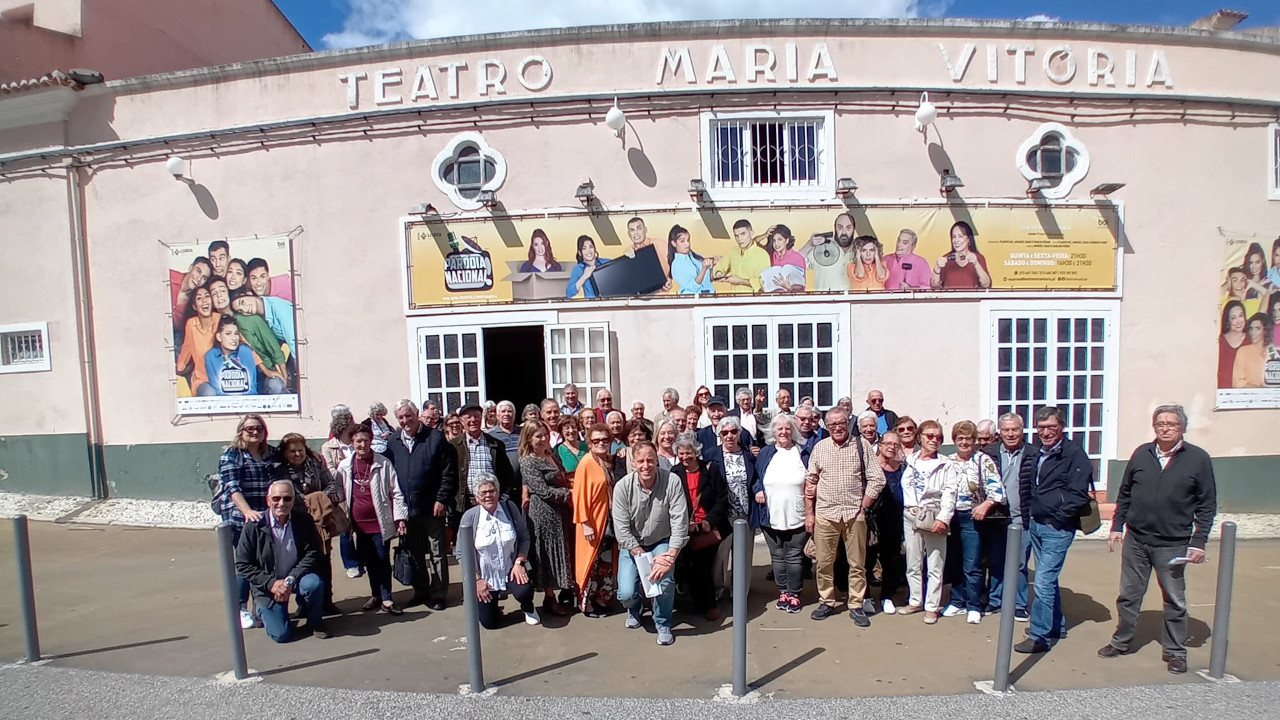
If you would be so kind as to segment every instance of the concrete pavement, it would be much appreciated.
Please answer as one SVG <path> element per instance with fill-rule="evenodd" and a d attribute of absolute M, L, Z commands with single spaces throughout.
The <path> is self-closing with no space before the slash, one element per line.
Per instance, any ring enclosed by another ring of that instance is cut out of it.
<path fill-rule="evenodd" d="M 54 667 L 208 679 L 230 668 L 213 532 L 31 523 L 42 649 Z M 995 616 L 974 627 L 955 617 L 926 627 L 919 616 L 874 616 L 870 629 L 858 629 L 843 614 L 815 623 L 806 614 L 814 602 L 812 582 L 805 595 L 806 613 L 792 616 L 767 607 L 776 596 L 765 578 L 767 553 L 757 546 L 750 604 L 748 680 L 774 698 L 973 693 L 972 682 L 992 677 L 998 626 Z M 658 647 L 650 630 L 625 631 L 620 617 L 593 620 L 577 615 L 532 628 L 519 623 L 482 634 L 487 682 L 498 686 L 498 695 L 614 697 L 709 698 L 730 679 L 732 635 L 728 618 L 712 623 L 679 615 L 674 647 Z M 323 642 L 310 637 L 287 645 L 274 645 L 260 629 L 246 632 L 249 663 L 271 685 L 298 685 L 454 694 L 468 678 L 455 566 L 450 608 L 437 614 L 416 607 L 401 617 L 353 613 L 329 621 L 337 636 Z M 1105 662 L 1094 655 L 1112 632 L 1119 558 L 1099 542 L 1074 545 L 1062 576 L 1070 636 L 1045 656 L 1014 656 L 1014 682 L 1020 691 L 1205 683 L 1193 674 L 1169 676 L 1159 658 L 1160 605 L 1154 582 L 1140 623 L 1137 654 Z M 1273 591 L 1280 576 L 1280 540 L 1245 541 L 1239 544 L 1229 672 L 1245 680 L 1280 680 L 1280 657 L 1271 638 L 1280 600 Z M 1208 564 L 1189 570 L 1191 669 L 1207 667 L 1218 549 L 1211 543 Z M 0 536 L 0 662 L 20 658 L 24 649 L 14 578 L 12 535 L 6 530 Z M 349 580 L 339 570 L 336 597 L 343 608 L 354 612 L 367 595 L 365 579 Z"/>

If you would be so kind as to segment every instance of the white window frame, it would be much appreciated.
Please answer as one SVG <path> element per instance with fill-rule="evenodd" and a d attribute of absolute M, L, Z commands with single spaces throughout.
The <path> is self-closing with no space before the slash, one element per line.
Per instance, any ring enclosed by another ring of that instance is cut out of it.
<path fill-rule="evenodd" d="M 1072 190 L 1088 173 L 1090 165 L 1090 157 L 1086 146 L 1076 138 L 1065 125 L 1055 122 L 1048 122 L 1041 125 L 1019 146 L 1015 159 L 1015 165 L 1024 178 L 1029 182 L 1043 176 L 1039 170 L 1031 168 L 1027 161 L 1028 154 L 1041 143 L 1045 135 L 1052 133 L 1061 136 L 1065 162 L 1065 151 L 1069 147 L 1077 152 L 1076 166 L 1069 172 L 1064 169 L 1062 176 L 1054 176 L 1058 181 L 1057 185 L 1040 191 L 1041 196 L 1048 199 L 1059 199 L 1066 198 Z"/>
<path fill-rule="evenodd" d="M 458 134 L 445 146 L 435 158 L 432 165 L 431 176 L 437 188 L 447 195 L 456 206 L 465 211 L 475 211 L 483 208 L 483 203 L 473 198 L 464 197 L 459 191 L 457 187 L 446 182 L 441 173 L 446 164 L 457 159 L 464 145 L 476 145 L 482 160 L 486 158 L 492 160 L 495 165 L 495 177 L 482 185 L 481 190 L 497 191 L 504 184 L 508 170 L 507 164 L 503 155 L 488 144 L 480 133 L 469 131 Z"/>
<path fill-rule="evenodd" d="M 1268 142 L 1268 200 L 1280 200 L 1280 123 L 1273 123 L 1268 126 L 1267 138 Z"/>
<path fill-rule="evenodd" d="M 833 110 L 779 110 L 775 111 L 703 112 L 700 116 L 700 158 L 701 178 L 706 184 L 708 197 L 713 201 L 726 202 L 745 200 L 829 200 L 835 197 L 835 116 Z M 817 136 L 819 144 L 818 179 L 816 183 L 803 186 L 777 185 L 773 186 L 732 188 L 720 186 L 715 181 L 717 164 L 711 155 L 715 144 L 712 135 L 712 126 L 721 121 L 771 121 L 812 120 L 822 123 Z"/>
<path fill-rule="evenodd" d="M 712 325 L 718 323 L 739 323 L 763 320 L 774 321 L 802 321 L 819 322 L 828 321 L 833 324 L 833 400 L 850 395 L 852 373 L 850 339 L 850 319 L 848 305 L 789 305 L 785 306 L 751 305 L 700 309 L 694 314 L 695 328 L 696 366 L 699 370 L 700 384 L 710 387 L 714 386 L 713 357 L 710 332 Z M 778 348 L 770 346 L 767 351 L 769 355 L 769 387 L 768 406 L 773 407 L 778 386 L 782 380 L 778 375 Z M 751 386 L 757 381 L 730 381 L 730 391 L 735 393 L 739 386 Z M 800 398 L 793 393 L 793 406 L 798 405 Z M 732 407 L 735 398 L 724 398 Z"/>
<path fill-rule="evenodd" d="M 551 323 L 544 325 L 544 346 L 546 374 L 546 383 L 552 398 L 564 405 L 563 386 L 572 381 L 579 389 L 579 401 L 585 406 L 594 406 L 595 393 L 604 388 L 614 393 L 612 370 L 613 361 L 608 322 L 588 322 L 584 323 Z M 582 352 L 574 353 L 570 347 L 564 352 L 554 352 L 553 332 L 564 331 L 567 344 L 574 330 L 581 330 L 585 333 L 586 346 Z M 579 382 L 572 379 L 572 363 L 576 358 L 586 362 L 587 381 Z M 590 378 L 592 360 L 602 360 L 604 365 L 604 382 L 594 382 Z M 590 337 L 593 330 L 604 332 L 604 349 L 599 352 L 591 351 Z M 556 360 L 565 360 L 567 367 L 567 379 L 558 382 L 554 376 L 554 365 Z"/>
<path fill-rule="evenodd" d="M 7 342 L 6 336 L 12 334 L 28 334 L 38 331 L 43 352 L 43 356 L 39 361 L 31 362 L 20 362 L 9 364 L 3 364 L 4 347 L 0 344 L 0 374 L 38 372 L 51 371 L 51 352 L 47 322 L 34 322 L 32 323 L 23 323 L 0 326 L 0 343 Z"/>
<path fill-rule="evenodd" d="M 1006 317 L 1025 318 L 1052 317 L 1056 315 L 1073 315 L 1077 317 L 1103 317 L 1107 323 L 1103 344 L 1104 360 L 1103 365 L 1102 414 L 1099 468 L 1095 482 L 1099 489 L 1107 488 L 1109 463 L 1117 458 L 1118 429 L 1116 408 L 1119 396 L 1118 377 L 1120 337 L 1120 302 L 1111 300 L 1043 301 L 1009 301 L 1000 300 L 982 302 L 980 308 L 982 326 L 988 341 L 980 344 L 980 406 L 985 417 L 996 418 L 999 404 L 998 391 L 998 343 L 997 320 Z M 1028 432 L 1034 432 L 1034 418 L 1024 418 Z M 1049 330 L 1049 338 L 1052 346 L 1056 329 L 1051 319 Z M 1050 385 L 1046 404 L 1056 393 L 1056 389 Z M 1068 416 L 1068 435 L 1072 432 Z M 1055 360 L 1050 353 L 1050 368 Z"/>

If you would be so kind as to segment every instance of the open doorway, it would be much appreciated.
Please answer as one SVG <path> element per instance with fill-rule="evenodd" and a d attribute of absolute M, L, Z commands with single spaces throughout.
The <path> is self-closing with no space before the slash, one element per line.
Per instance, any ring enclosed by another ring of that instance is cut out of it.
<path fill-rule="evenodd" d="M 537 404 L 547 396 L 546 377 L 546 362 L 543 325 L 527 326 L 491 327 L 483 329 L 484 369 L 486 396 L 494 401 L 509 400 L 515 405 L 517 414 L 529 403 Z"/>

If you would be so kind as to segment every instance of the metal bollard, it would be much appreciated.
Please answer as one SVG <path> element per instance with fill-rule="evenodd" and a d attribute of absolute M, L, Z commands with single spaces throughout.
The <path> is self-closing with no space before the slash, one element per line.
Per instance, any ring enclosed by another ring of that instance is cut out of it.
<path fill-rule="evenodd" d="M 469 523 L 465 522 L 459 528 L 457 535 L 462 576 L 462 586 L 464 598 L 465 624 L 468 641 L 468 650 L 470 691 L 475 694 L 482 693 L 485 689 L 479 622 L 478 598 L 475 579 L 477 572 L 474 545 L 475 533 L 474 518 Z"/>
<path fill-rule="evenodd" d="M 1023 529 L 1020 521 L 1011 521 L 1007 535 L 1002 600 L 996 664 L 993 688 L 996 692 L 1006 692 L 1009 687 L 1009 677 L 1015 626 L 1015 614 L 1020 566 L 1023 558 L 1022 545 L 1022 537 Z"/>
<path fill-rule="evenodd" d="M 1209 676 L 1214 679 L 1222 679 L 1225 674 L 1229 635 L 1230 606 L 1231 602 L 1237 539 L 1237 524 L 1228 520 L 1222 524 L 1221 531 L 1219 564 L 1212 635 L 1211 656 Z"/>
<path fill-rule="evenodd" d="M 35 662 L 41 659 L 38 634 L 33 575 L 30 553 L 30 547 L 27 516 L 19 514 L 13 518 L 18 581 L 21 600 L 26 649 L 26 662 Z"/>
<path fill-rule="evenodd" d="M 219 547 L 226 613 L 227 618 L 235 679 L 242 680 L 248 677 L 248 670 L 243 632 L 240 622 L 240 604 L 237 578 L 235 568 L 233 540 L 234 536 L 234 526 L 229 523 L 220 523 L 217 528 L 216 535 Z"/>
<path fill-rule="evenodd" d="M 752 535 L 746 519 L 734 520 L 733 559 L 733 681 L 732 694 L 736 697 L 741 697 L 747 694 L 747 621 L 748 609 L 747 600 L 751 567 Z"/>

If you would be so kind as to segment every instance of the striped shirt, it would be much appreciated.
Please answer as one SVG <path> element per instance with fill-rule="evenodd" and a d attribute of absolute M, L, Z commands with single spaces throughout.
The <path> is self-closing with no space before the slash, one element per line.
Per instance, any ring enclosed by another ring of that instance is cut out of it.
<path fill-rule="evenodd" d="M 262 512 L 267 510 L 266 496 L 273 479 L 273 452 L 269 449 L 264 454 L 262 460 L 256 460 L 250 452 L 229 446 L 223 453 L 219 462 L 221 516 L 225 521 L 239 525 L 245 522 L 243 515 L 232 499 L 233 493 L 240 492 L 252 510 Z"/>
<path fill-rule="evenodd" d="M 477 485 L 481 476 L 494 474 L 493 460 L 483 432 L 479 439 L 473 439 L 470 435 L 464 434 L 464 442 L 469 454 L 468 470 L 466 479 L 469 492 L 474 496 L 477 494 Z"/>
<path fill-rule="evenodd" d="M 886 485 L 882 468 L 875 458 L 869 443 L 853 434 L 843 445 L 837 445 L 832 437 L 824 438 L 815 445 L 810 457 L 806 479 L 805 495 L 816 499 L 814 511 L 817 516 L 833 522 L 844 522 L 855 519 L 862 511 L 863 496 L 873 499 L 877 497 Z M 854 441 L 863 443 L 863 453 L 867 461 L 865 490 L 862 481 L 862 465 L 859 460 L 859 453 Z"/>

